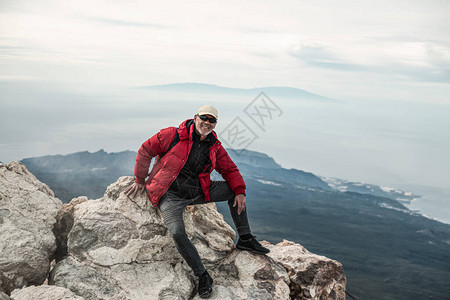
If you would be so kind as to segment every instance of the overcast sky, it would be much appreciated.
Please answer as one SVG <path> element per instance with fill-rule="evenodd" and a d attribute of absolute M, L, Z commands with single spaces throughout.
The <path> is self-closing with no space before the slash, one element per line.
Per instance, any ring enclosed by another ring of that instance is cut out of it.
<path fill-rule="evenodd" d="M 119 86 L 134 86 L 182 82 L 203 82 L 224 86 L 246 88 L 266 86 L 292 86 L 330 97 L 352 99 L 378 98 L 408 101 L 449 103 L 450 61 L 450 1 L 442 0 L 421 1 L 417 0 L 298 1 L 163 1 L 79 0 L 75 1 L 53 0 L 0 0 L 0 78 L 2 82 L 23 81 L 91 89 Z"/>

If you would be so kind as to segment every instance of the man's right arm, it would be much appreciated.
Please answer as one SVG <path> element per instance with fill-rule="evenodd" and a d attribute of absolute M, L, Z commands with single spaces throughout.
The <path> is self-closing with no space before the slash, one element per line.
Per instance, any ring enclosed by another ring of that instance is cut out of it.
<path fill-rule="evenodd" d="M 153 158 L 147 149 L 151 144 L 150 139 L 143 143 L 137 153 L 134 171 L 135 177 L 135 182 L 125 190 L 125 195 L 134 197 L 138 192 L 145 192 L 145 178 L 147 177 L 148 171 L 152 158 Z"/>
<path fill-rule="evenodd" d="M 145 178 L 147 177 L 150 164 L 153 157 L 157 155 L 161 137 L 159 132 L 143 143 L 137 153 L 134 171 L 135 179 L 134 183 L 129 186 L 125 191 L 125 194 L 128 196 L 132 195 L 134 197 L 136 193 L 145 191 Z"/>
<path fill-rule="evenodd" d="M 149 168 L 152 158 L 163 153 L 167 151 L 170 145 L 174 138 L 176 131 L 176 127 L 168 127 L 170 128 L 165 128 L 160 131 L 142 144 L 137 154 L 134 172 L 134 175 L 136 176 L 135 183 L 145 184 L 145 179 L 148 175 Z"/>
<path fill-rule="evenodd" d="M 135 178 L 136 176 L 135 182 L 141 184 L 145 184 L 145 178 L 147 177 L 150 164 L 152 159 L 154 155 L 150 154 L 148 149 L 150 149 L 151 144 L 150 139 L 143 143 L 138 151 L 136 158 L 136 159 L 134 171 Z"/>

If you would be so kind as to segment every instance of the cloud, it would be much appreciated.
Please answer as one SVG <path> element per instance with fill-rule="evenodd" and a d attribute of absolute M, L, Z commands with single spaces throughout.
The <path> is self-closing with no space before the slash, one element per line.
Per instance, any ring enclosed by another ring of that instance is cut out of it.
<path fill-rule="evenodd" d="M 37 49 L 31 48 L 33 47 L 15 46 L 8 46 L 0 45 L 0 57 L 6 58 L 4 57 L 18 56 L 22 55 L 24 52 L 28 52 Z"/>
<path fill-rule="evenodd" d="M 388 74 L 409 79 L 417 82 L 438 83 L 443 83 L 447 84 L 450 83 L 450 67 L 445 68 L 439 67 L 440 68 L 432 67 L 425 67 L 413 66 L 401 64 L 391 64 L 383 67 L 375 68 L 370 69 L 370 71 L 382 74 Z"/>
<path fill-rule="evenodd" d="M 419 43 L 415 40 L 401 43 L 394 40 L 388 40 L 390 41 L 378 46 L 381 50 L 377 53 L 368 53 L 367 57 L 358 57 L 357 50 L 353 54 L 350 50 L 346 55 L 341 54 L 346 49 L 331 50 L 331 47 L 319 45 L 303 45 L 288 48 L 287 53 L 291 56 L 301 61 L 304 65 L 316 68 L 330 69 L 336 71 L 362 72 L 394 77 L 398 80 L 399 79 L 411 80 L 419 82 L 450 83 L 450 49 L 444 45 Z M 343 59 L 342 57 L 351 57 L 351 59 Z M 355 43 L 355 47 L 359 47 Z"/>
<path fill-rule="evenodd" d="M 123 26 L 140 27 L 147 27 L 163 29 L 169 29 L 174 27 L 172 26 L 152 23 L 136 22 L 129 21 L 116 19 L 103 18 L 95 17 L 86 17 L 86 20 L 87 19 L 98 22 L 105 23 L 109 25 Z"/>
<path fill-rule="evenodd" d="M 339 58 L 337 54 L 332 53 L 331 51 L 324 47 L 316 46 L 302 46 L 292 49 L 288 49 L 288 54 L 300 60 L 304 63 L 310 66 L 322 68 L 333 69 L 343 71 L 363 71 L 367 69 L 365 66 L 354 63 L 348 62 L 344 60 Z"/>
<path fill-rule="evenodd" d="M 385 83 L 393 78 L 397 83 L 410 85 L 419 82 L 445 82 L 449 76 L 448 45 L 445 40 L 449 29 L 442 2 L 431 0 L 425 4 L 402 0 L 386 6 L 387 2 L 353 1 L 342 3 L 292 1 L 270 2 L 230 2 L 226 4 L 204 1 L 189 3 L 173 0 L 166 2 L 103 0 L 69 2 L 54 0 L 31 1 L 23 0 L 0 0 L 4 4 L 0 17 L 0 50 L 2 58 L 0 75 L 10 78 L 29 78 L 41 76 L 50 79 L 72 83 L 126 85 L 130 86 L 183 81 L 207 82 L 240 87 L 268 85 L 286 85 L 310 89 L 332 97 L 337 93 L 371 97 L 375 86 L 386 95 L 392 95 L 398 86 Z M 342 89 L 344 83 L 348 88 Z"/>
<path fill-rule="evenodd" d="M 269 28 L 254 27 L 248 26 L 239 26 L 236 28 L 240 31 L 244 33 L 253 34 L 286 34 L 286 32 L 281 30 L 274 29 L 273 27 Z"/>

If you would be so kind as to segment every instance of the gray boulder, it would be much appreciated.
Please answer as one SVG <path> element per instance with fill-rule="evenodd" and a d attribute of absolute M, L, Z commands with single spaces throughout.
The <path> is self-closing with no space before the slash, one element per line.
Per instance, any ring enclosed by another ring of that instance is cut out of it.
<path fill-rule="evenodd" d="M 287 270 L 290 280 L 290 291 L 291 299 L 345 299 L 346 276 L 345 278 L 342 264 L 334 260 L 311 253 L 307 249 L 300 245 L 286 240 L 274 245 L 266 242 L 262 243 L 272 251 L 267 255 L 281 265 Z"/>
<path fill-rule="evenodd" d="M 81 300 L 85 299 L 76 295 L 68 289 L 61 287 L 45 285 L 40 286 L 32 286 L 21 289 L 14 290 L 11 294 L 11 300 L 44 300 L 42 299 L 49 300 Z"/>
<path fill-rule="evenodd" d="M 164 223 L 159 210 L 153 207 L 144 194 L 129 198 L 123 192 L 133 181 L 133 177 L 122 177 L 109 187 L 102 198 L 94 200 L 79 196 L 63 206 L 46 185 L 40 182 L 20 163 L 14 162 L 7 166 L 0 164 L 0 272 L 0 299 L 87 299 L 200 299 L 197 293 L 197 279 L 178 253 Z M 287 241 L 274 245 L 264 242 L 271 250 L 270 255 L 257 255 L 236 249 L 234 245 L 235 233 L 218 212 L 214 203 L 197 206 L 189 206 L 183 214 L 187 232 L 200 254 L 208 270 L 214 279 L 212 299 L 345 299 L 345 288 L 346 280 L 340 263 L 311 253 L 300 245 Z M 41 285 L 48 276 L 50 260 L 54 257 L 58 262 L 51 272 L 47 285 Z"/>
<path fill-rule="evenodd" d="M 33 284 L 40 285 L 46 280 L 49 271 L 51 258 L 56 249 L 55 237 L 52 230 L 56 220 L 56 215 L 62 206 L 62 202 L 56 198 L 48 186 L 37 180 L 35 176 L 28 171 L 25 166 L 17 162 L 12 162 L 8 165 L 0 164 L 0 286 L 0 291 L 8 294 L 14 289 Z"/>
<path fill-rule="evenodd" d="M 102 198 L 94 200 L 75 199 L 68 206 L 61 218 L 66 218 L 70 222 L 58 222 L 66 227 L 54 232 L 68 232 L 67 245 L 67 257 L 60 261 L 51 272 L 49 284 L 68 288 L 75 294 L 87 299 L 200 299 L 196 290 L 197 279 L 178 253 L 162 219 L 160 212 L 150 204 L 146 196 L 142 194 L 132 198 L 125 196 L 123 192 L 133 181 L 133 177 L 122 177 L 115 183 L 110 185 Z M 308 293 L 291 292 L 291 288 L 296 289 L 298 285 L 306 292 L 307 286 L 297 284 L 295 260 L 303 260 L 318 272 L 312 272 L 312 285 L 320 283 L 320 287 L 308 290 L 311 297 L 306 299 L 345 299 L 339 289 L 345 288 L 345 277 L 342 270 L 327 277 L 319 270 L 323 259 L 328 264 L 331 260 L 313 255 L 305 250 L 296 257 L 290 257 L 294 260 L 291 265 L 276 261 L 277 256 L 256 255 L 245 251 L 236 250 L 234 243 L 235 233 L 218 212 L 214 203 L 197 206 L 189 206 L 183 215 L 188 235 L 193 242 L 214 280 L 213 294 L 211 299 L 291 299 L 299 299 Z M 282 246 L 268 244 L 275 254 Z M 70 229 L 67 224 L 74 224 Z"/>
<path fill-rule="evenodd" d="M 86 299 L 191 299 L 196 297 L 196 279 L 179 254 L 164 224 L 159 211 L 152 206 L 144 194 L 131 199 L 123 194 L 124 189 L 134 180 L 130 177 L 121 177 L 117 182 L 109 186 L 103 198 L 95 200 L 90 200 L 73 205 L 73 225 L 67 239 L 68 257 L 58 263 L 51 273 L 49 283 L 68 288 Z M 205 205 L 188 207 L 184 214 L 186 230 L 215 280 L 214 293 L 217 299 L 273 299 L 275 294 L 285 300 L 289 293 L 287 271 L 268 257 L 252 255 L 246 252 L 237 251 L 234 246 L 235 233 L 218 212 L 214 203 Z M 273 275 L 260 278 L 254 275 L 262 268 Z"/>

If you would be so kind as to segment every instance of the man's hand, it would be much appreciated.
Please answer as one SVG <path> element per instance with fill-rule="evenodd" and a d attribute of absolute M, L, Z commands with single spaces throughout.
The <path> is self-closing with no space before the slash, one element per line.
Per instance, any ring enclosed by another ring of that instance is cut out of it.
<path fill-rule="evenodd" d="M 125 195 L 130 196 L 131 194 L 133 198 L 138 192 L 141 193 L 145 191 L 146 189 L 145 184 L 142 184 L 134 182 L 133 184 L 132 184 L 124 191 Z"/>
<path fill-rule="evenodd" d="M 246 207 L 246 198 L 244 194 L 239 194 L 235 196 L 233 208 L 234 207 L 237 205 L 238 205 L 238 215 L 240 215 L 242 211 L 245 211 Z"/>

